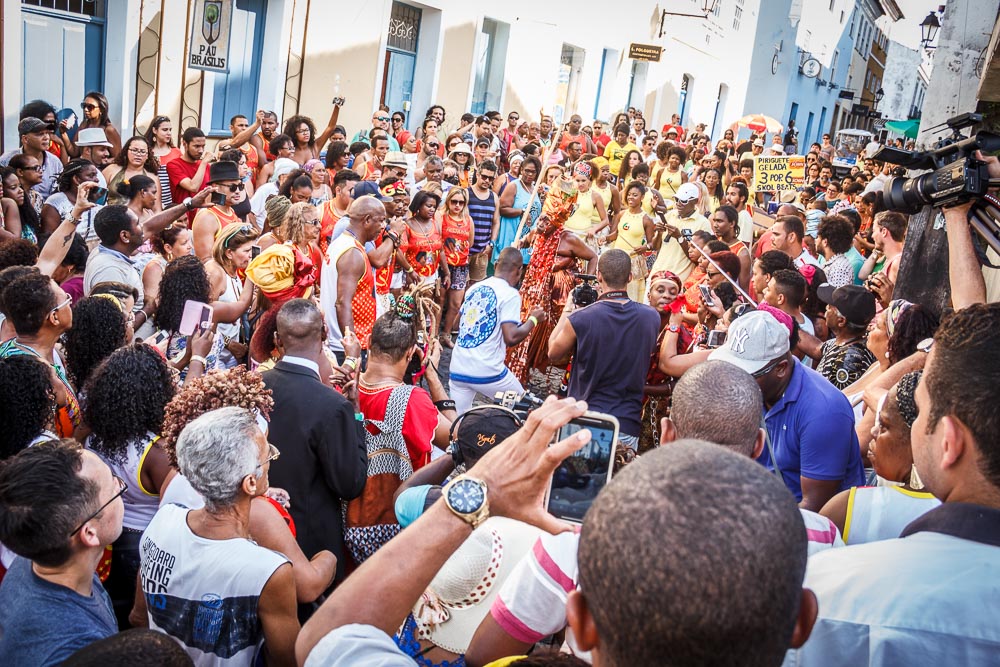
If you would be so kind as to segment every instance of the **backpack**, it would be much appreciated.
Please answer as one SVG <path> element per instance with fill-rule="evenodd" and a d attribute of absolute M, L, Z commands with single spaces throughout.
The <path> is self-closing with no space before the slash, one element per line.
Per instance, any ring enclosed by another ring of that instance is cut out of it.
<path fill-rule="evenodd" d="M 342 503 L 345 545 L 356 565 L 359 565 L 399 532 L 401 528 L 396 518 L 393 497 L 400 485 L 414 473 L 402 432 L 406 409 L 414 386 L 403 384 L 393 389 L 387 403 L 384 420 L 365 420 L 365 434 L 368 463 L 367 479 L 363 492 L 359 497 Z M 373 435 L 368 427 L 370 423 L 377 428 L 379 434 Z"/>

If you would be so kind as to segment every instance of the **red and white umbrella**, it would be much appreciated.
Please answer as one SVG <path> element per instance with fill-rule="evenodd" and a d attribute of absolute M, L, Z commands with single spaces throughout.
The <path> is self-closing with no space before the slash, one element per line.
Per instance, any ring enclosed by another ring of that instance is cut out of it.
<path fill-rule="evenodd" d="M 761 114 L 750 114 L 738 120 L 733 124 L 733 128 L 741 127 L 745 127 L 755 132 L 761 133 L 765 132 L 770 133 L 777 133 L 783 131 L 783 125 L 776 120 L 768 116 Z"/>

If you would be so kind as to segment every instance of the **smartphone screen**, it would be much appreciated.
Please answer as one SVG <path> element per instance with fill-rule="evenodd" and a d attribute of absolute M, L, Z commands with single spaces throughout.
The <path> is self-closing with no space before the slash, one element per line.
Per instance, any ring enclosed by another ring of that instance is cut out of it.
<path fill-rule="evenodd" d="M 557 439 L 563 439 L 583 429 L 590 429 L 592 436 L 591 441 L 561 463 L 554 473 L 549 494 L 548 511 L 558 518 L 581 524 L 585 514 L 594 500 L 611 478 L 612 464 L 619 427 L 614 417 L 597 413 L 589 413 L 575 420 L 561 428 Z"/>
<path fill-rule="evenodd" d="M 691 242 L 693 235 L 693 231 L 687 228 L 681 229 L 681 232 L 683 237 L 686 241 Z"/>
<path fill-rule="evenodd" d="M 89 191 L 88 198 L 91 202 L 104 205 L 108 193 L 108 189 L 101 187 L 94 187 Z"/>
<path fill-rule="evenodd" d="M 261 251 L 261 250 L 260 246 L 256 245 L 252 245 L 251 248 L 251 259 L 254 259 L 260 255 Z"/>
<path fill-rule="evenodd" d="M 219 192 L 215 192 L 210 195 L 210 199 L 213 205 L 220 206 L 226 206 L 226 197 L 225 193 Z"/>
<path fill-rule="evenodd" d="M 712 296 L 710 288 L 706 285 L 698 285 L 702 298 L 702 299 L 706 306 L 713 307 L 715 304 L 714 300 Z"/>

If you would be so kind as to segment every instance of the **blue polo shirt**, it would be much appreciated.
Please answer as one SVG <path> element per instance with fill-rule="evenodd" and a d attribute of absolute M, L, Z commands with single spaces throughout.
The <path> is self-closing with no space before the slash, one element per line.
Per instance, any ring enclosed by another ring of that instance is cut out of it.
<path fill-rule="evenodd" d="M 792 377 L 782 397 L 765 415 L 766 426 L 784 482 L 798 501 L 802 500 L 800 476 L 818 480 L 841 480 L 839 491 L 864 485 L 865 480 L 858 439 L 855 429 L 854 413 L 846 396 L 820 374 L 795 360 Z M 773 470 L 768 450 L 766 446 L 758 461 Z"/>

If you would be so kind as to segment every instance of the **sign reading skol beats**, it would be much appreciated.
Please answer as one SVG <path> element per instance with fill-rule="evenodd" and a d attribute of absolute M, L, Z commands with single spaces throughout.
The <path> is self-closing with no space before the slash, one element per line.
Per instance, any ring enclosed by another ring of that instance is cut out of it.
<path fill-rule="evenodd" d="M 805 180 L 805 160 L 804 156 L 795 155 L 791 156 L 766 156 L 760 155 L 754 157 L 754 182 L 753 186 L 756 191 L 773 191 L 794 189 L 803 185 Z"/>

